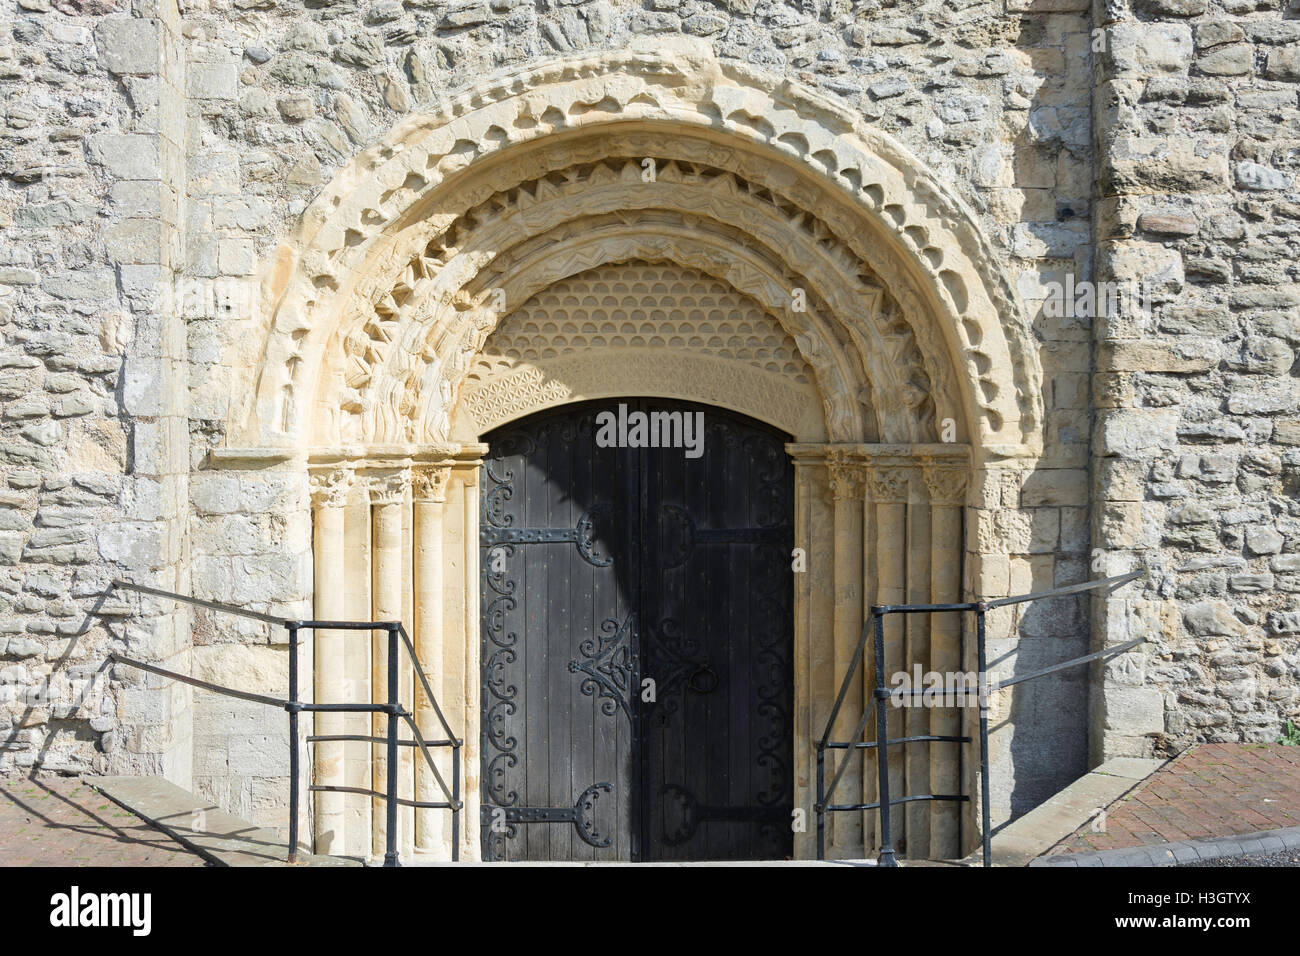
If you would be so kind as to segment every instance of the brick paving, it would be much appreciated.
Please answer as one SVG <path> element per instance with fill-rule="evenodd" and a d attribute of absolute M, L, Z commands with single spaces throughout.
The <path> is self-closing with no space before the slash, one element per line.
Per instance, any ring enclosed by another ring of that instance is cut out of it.
<path fill-rule="evenodd" d="M 1106 810 L 1104 826 L 1095 818 L 1048 851 L 1046 855 L 1119 849 L 1206 838 L 1234 836 L 1264 830 L 1300 826 L 1300 747 L 1256 743 L 1201 744 L 1180 755 Z"/>
<path fill-rule="evenodd" d="M 203 860 L 75 778 L 42 776 L 34 777 L 0 777 L 0 866 L 204 866 Z"/>

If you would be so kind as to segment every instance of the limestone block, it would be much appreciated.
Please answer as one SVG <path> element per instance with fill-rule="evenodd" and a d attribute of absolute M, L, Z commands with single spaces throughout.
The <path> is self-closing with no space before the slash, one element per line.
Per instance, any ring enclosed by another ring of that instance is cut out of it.
<path fill-rule="evenodd" d="M 239 90 L 238 65 L 237 61 L 198 62 L 187 64 L 186 87 L 188 95 L 198 99 L 236 99 Z"/>
<path fill-rule="evenodd" d="M 164 369 L 163 364 L 160 360 L 141 357 L 132 357 L 125 363 L 122 381 L 123 397 L 123 410 L 134 415 L 152 416 L 163 412 L 165 393 L 163 385 Z"/>
<path fill-rule="evenodd" d="M 1265 77 L 1272 80 L 1295 82 L 1300 81 L 1300 47 L 1293 45 L 1269 51 L 1265 62 L 1264 73 Z"/>
<path fill-rule="evenodd" d="M 161 178 L 158 137 L 151 135 L 105 131 L 93 135 L 86 141 L 91 161 L 103 166 L 110 175 L 121 179 L 150 180 Z"/>
<path fill-rule="evenodd" d="M 111 16 L 100 21 L 95 30 L 95 40 L 102 61 L 110 73 L 144 75 L 158 73 L 162 60 L 160 21 L 129 16 Z"/>
<path fill-rule="evenodd" d="M 1026 476 L 1021 490 L 1021 503 L 1027 507 L 1042 505 L 1077 505 L 1086 503 L 1088 478 L 1086 470 L 1076 469 L 1041 469 Z"/>
<path fill-rule="evenodd" d="M 1117 371 L 1188 373 L 1205 371 L 1218 365 L 1220 349 L 1217 342 L 1206 340 L 1181 341 L 1170 344 L 1150 344 L 1143 342 L 1120 341 L 1104 343 L 1098 351 L 1097 368 Z"/>
<path fill-rule="evenodd" d="M 1006 9 L 1010 11 L 1032 13 L 1062 13 L 1081 12 L 1089 10 L 1091 6 L 1090 0 L 1008 0 Z"/>
<path fill-rule="evenodd" d="M 1257 555 L 1267 555 L 1278 554 L 1282 549 L 1285 539 L 1278 531 L 1271 527 L 1261 526 L 1248 529 L 1245 536 L 1246 546 L 1250 553 Z"/>
<path fill-rule="evenodd" d="M 1055 508 L 1036 508 L 1029 510 L 1032 524 L 1028 552 L 1035 554 L 1049 553 L 1057 550 L 1060 540 L 1060 511 Z"/>
<path fill-rule="evenodd" d="M 1239 25 L 1231 21 L 1216 20 L 1205 23 L 1198 24 L 1195 29 L 1196 45 L 1198 49 L 1208 49 L 1230 43 L 1234 43 L 1244 39 L 1246 35 Z"/>
<path fill-rule="evenodd" d="M 1201 638 L 1221 636 L 1226 637 L 1239 637 L 1245 633 L 1244 625 L 1237 619 L 1229 605 L 1219 599 L 1194 603 L 1183 610 L 1183 623 L 1187 633 L 1194 637 Z"/>
<path fill-rule="evenodd" d="M 1113 686 L 1105 690 L 1105 727 L 1109 730 L 1121 730 L 1127 734 L 1134 735 L 1161 733 L 1165 730 L 1163 693 L 1157 688 Z"/>
<path fill-rule="evenodd" d="M 191 495 L 197 514 L 216 515 L 232 514 L 241 509 L 239 476 L 232 474 L 198 473 L 191 478 Z"/>
<path fill-rule="evenodd" d="M 1242 162 L 1235 165 L 1235 175 L 1238 185 L 1246 189 L 1261 191 L 1291 189 L 1295 181 L 1294 175 L 1285 171 L 1251 162 Z"/>
<path fill-rule="evenodd" d="M 1101 173 L 1104 194 L 1125 193 L 1132 194 L 1214 192 L 1224 191 L 1228 182 L 1228 162 L 1220 148 L 1182 138 L 1118 137 L 1105 155 Z"/>
<path fill-rule="evenodd" d="M 1121 409 L 1109 412 L 1102 417 L 1099 426 L 1098 444 L 1100 453 L 1105 456 L 1126 457 L 1143 457 L 1153 452 L 1166 451 L 1174 447 L 1177 441 L 1177 429 L 1181 412 L 1177 409 Z"/>
<path fill-rule="evenodd" d="M 97 537 L 99 552 L 105 560 L 116 562 L 126 566 L 139 568 L 160 566 L 166 563 L 164 548 L 166 529 L 162 524 L 137 522 L 124 522 L 109 526 L 100 532 Z"/>
<path fill-rule="evenodd" d="M 1253 70 L 1254 56 L 1254 48 L 1248 44 L 1235 44 L 1219 47 L 1199 57 L 1196 62 L 1197 68 L 1204 73 L 1215 76 L 1241 76 L 1249 73 Z"/>
<path fill-rule="evenodd" d="M 195 676 L 209 682 L 275 696 L 283 696 L 287 693 L 288 671 L 288 655 L 282 647 L 236 644 L 217 645 L 195 647 L 192 653 Z M 250 712 L 248 716 L 255 726 L 256 714 Z M 232 726 L 230 732 L 240 732 L 240 726 Z"/>
<path fill-rule="evenodd" d="M 1128 22 L 1114 25 L 1109 32 L 1109 57 L 1115 74 L 1134 74 L 1138 76 L 1152 76 L 1164 73 L 1177 73 L 1186 71 L 1191 61 L 1193 48 L 1191 27 L 1184 24 Z"/>

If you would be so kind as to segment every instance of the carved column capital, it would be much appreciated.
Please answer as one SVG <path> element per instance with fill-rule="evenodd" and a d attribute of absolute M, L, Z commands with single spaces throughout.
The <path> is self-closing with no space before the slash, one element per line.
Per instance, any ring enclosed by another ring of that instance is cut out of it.
<path fill-rule="evenodd" d="M 371 474 L 367 478 L 367 489 L 372 505 L 380 506 L 384 505 L 399 504 L 404 501 L 406 490 L 412 477 L 407 469 L 395 472 Z"/>
<path fill-rule="evenodd" d="M 441 503 L 446 502 L 446 491 L 451 471 L 451 465 L 427 465 L 413 469 L 411 477 L 413 498 L 418 501 Z"/>
<path fill-rule="evenodd" d="M 828 485 L 832 500 L 862 500 L 866 471 L 862 459 L 858 454 L 846 450 L 831 448 L 827 454 L 826 463 L 829 475 Z"/>
<path fill-rule="evenodd" d="M 341 508 L 345 506 L 348 494 L 355 481 L 355 473 L 344 468 L 333 468 L 309 472 L 309 491 L 313 507 L 318 509 L 327 508 Z"/>
<path fill-rule="evenodd" d="M 877 504 L 897 504 L 906 503 L 908 496 L 911 468 L 899 466 L 878 466 L 870 469 L 869 482 L 871 499 Z"/>
<path fill-rule="evenodd" d="M 958 506 L 964 505 L 966 492 L 967 474 L 965 469 L 947 464 L 940 464 L 927 461 L 924 466 L 924 477 L 932 503 L 941 505 Z"/>

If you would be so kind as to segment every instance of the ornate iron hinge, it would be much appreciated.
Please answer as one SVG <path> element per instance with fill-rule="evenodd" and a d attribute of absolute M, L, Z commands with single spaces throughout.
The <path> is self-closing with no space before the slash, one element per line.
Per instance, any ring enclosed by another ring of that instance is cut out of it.
<path fill-rule="evenodd" d="M 481 806 L 480 815 L 481 825 L 488 828 L 512 827 L 519 824 L 554 823 L 572 823 L 583 841 L 596 848 L 605 848 L 611 846 L 612 838 L 601 836 L 596 827 L 594 819 L 595 803 L 599 793 L 612 793 L 612 784 L 602 781 L 585 789 L 572 807 L 519 807 Z"/>

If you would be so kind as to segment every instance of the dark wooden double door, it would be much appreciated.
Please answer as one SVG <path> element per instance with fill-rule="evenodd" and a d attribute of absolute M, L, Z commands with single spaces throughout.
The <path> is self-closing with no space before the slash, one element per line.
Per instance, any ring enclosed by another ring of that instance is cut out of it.
<path fill-rule="evenodd" d="M 657 400 L 628 399 L 566 406 L 504 427 L 487 438 L 480 523 L 482 616 L 482 845 L 485 860 L 730 860 L 787 858 L 792 848 L 792 471 L 781 432 L 712 407 Z M 703 412 L 703 454 L 688 458 L 683 448 L 599 447 L 596 415 L 616 411 L 620 401 L 632 412 Z"/>

